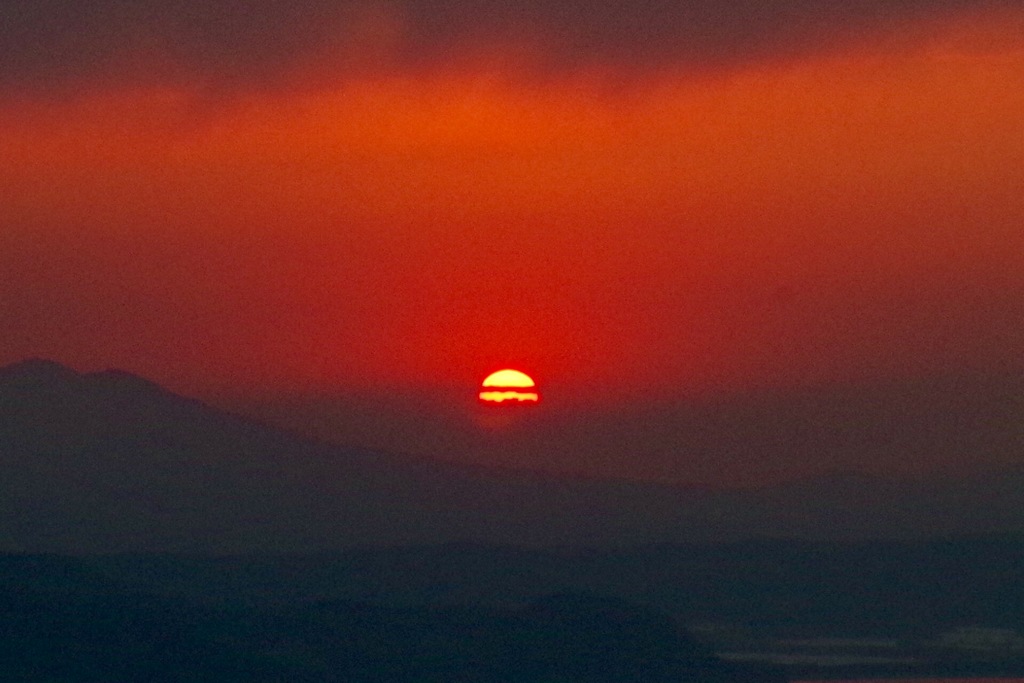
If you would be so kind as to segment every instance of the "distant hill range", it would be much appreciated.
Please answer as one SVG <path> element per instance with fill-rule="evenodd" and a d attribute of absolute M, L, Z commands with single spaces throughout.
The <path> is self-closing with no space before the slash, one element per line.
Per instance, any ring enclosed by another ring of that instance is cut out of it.
<path fill-rule="evenodd" d="M 144 379 L 119 371 L 82 374 L 52 362 L 32 359 L 0 370 L 0 552 L 93 553 L 138 552 L 244 553 L 333 551 L 356 546 L 473 542 L 582 548 L 772 538 L 819 540 L 900 539 L 1024 532 L 1024 465 L 956 477 L 904 480 L 838 475 L 755 490 L 710 490 L 623 481 L 561 478 L 525 472 L 457 466 L 421 459 L 319 443 L 180 397 Z"/>

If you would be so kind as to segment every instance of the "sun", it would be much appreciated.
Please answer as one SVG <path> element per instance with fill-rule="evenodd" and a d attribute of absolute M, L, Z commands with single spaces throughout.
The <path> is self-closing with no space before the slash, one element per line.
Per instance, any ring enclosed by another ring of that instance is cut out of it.
<path fill-rule="evenodd" d="M 479 399 L 482 403 L 490 405 L 515 405 L 536 403 L 541 399 L 534 380 L 524 373 L 513 369 L 502 369 L 487 376 L 482 383 L 482 389 L 479 393 Z"/>

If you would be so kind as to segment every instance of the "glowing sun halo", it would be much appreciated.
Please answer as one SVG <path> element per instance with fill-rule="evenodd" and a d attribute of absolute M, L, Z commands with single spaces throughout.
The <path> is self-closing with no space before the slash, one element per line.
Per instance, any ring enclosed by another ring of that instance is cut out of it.
<path fill-rule="evenodd" d="M 511 369 L 503 369 L 489 375 L 483 380 L 482 389 L 479 394 L 480 401 L 486 404 L 497 405 L 535 403 L 539 401 L 539 394 L 535 388 L 535 383 L 527 374 Z"/>

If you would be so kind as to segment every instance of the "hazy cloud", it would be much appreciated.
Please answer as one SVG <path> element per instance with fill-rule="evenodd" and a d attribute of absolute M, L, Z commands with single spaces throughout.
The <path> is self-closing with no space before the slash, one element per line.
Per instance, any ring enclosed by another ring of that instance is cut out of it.
<path fill-rule="evenodd" d="M 216 87 L 288 86 L 298 79 L 335 79 L 357 69 L 430 67 L 515 44 L 535 68 L 558 71 L 593 66 L 632 69 L 678 64 L 698 69 L 831 48 L 879 31 L 896 36 L 923 19 L 1015 5 L 1008 0 L 865 0 L 854 3 L 829 3 L 818 0 L 563 0 L 555 3 L 549 0 L 399 0 L 394 2 L 311 0 L 257 0 L 245 3 L 203 0 L 144 1 L 126 0 L 8 0 L 0 5 L 0 88 L 32 91 L 67 88 L 86 83 L 185 82 Z"/>

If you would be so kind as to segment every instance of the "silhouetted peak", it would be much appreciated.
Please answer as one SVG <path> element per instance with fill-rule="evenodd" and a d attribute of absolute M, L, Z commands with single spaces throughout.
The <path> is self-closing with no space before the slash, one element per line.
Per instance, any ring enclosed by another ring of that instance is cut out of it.
<path fill-rule="evenodd" d="M 39 358 L 31 358 L 0 368 L 0 384 L 5 385 L 37 386 L 70 385 L 79 383 L 82 377 L 79 373 L 59 363 L 50 360 Z"/>
<path fill-rule="evenodd" d="M 629 680 L 670 681 L 684 680 L 678 667 L 712 670 L 720 666 L 712 654 L 683 631 L 668 615 L 654 609 L 618 599 L 586 593 L 560 593 L 535 600 L 521 613 L 535 642 L 542 643 L 532 655 L 541 669 L 572 680 L 614 681 Z"/>
<path fill-rule="evenodd" d="M 138 393 L 166 395 L 172 393 L 155 382 L 129 372 L 117 369 L 108 369 L 104 371 L 86 374 L 85 378 L 91 387 L 114 391 L 120 393 Z"/>
<path fill-rule="evenodd" d="M 152 381 L 125 371 L 115 369 L 83 374 L 54 361 L 38 358 L 30 358 L 0 369 L 0 385 L 36 390 L 70 390 L 121 396 L 126 398 L 144 396 L 173 396 L 175 395 Z"/>
<path fill-rule="evenodd" d="M 122 370 L 111 369 L 99 372 L 80 373 L 55 362 L 42 359 L 29 359 L 0 369 L 0 389 L 10 400 L 23 401 L 29 399 L 42 401 L 53 409 L 59 408 L 69 414 L 78 414 L 81 410 L 92 411 L 102 406 L 118 406 L 118 410 L 154 409 L 165 410 L 175 407 L 191 409 L 199 403 L 194 399 L 182 397 L 147 379 Z M 57 397 L 62 397 L 59 403 L 52 403 Z"/>

